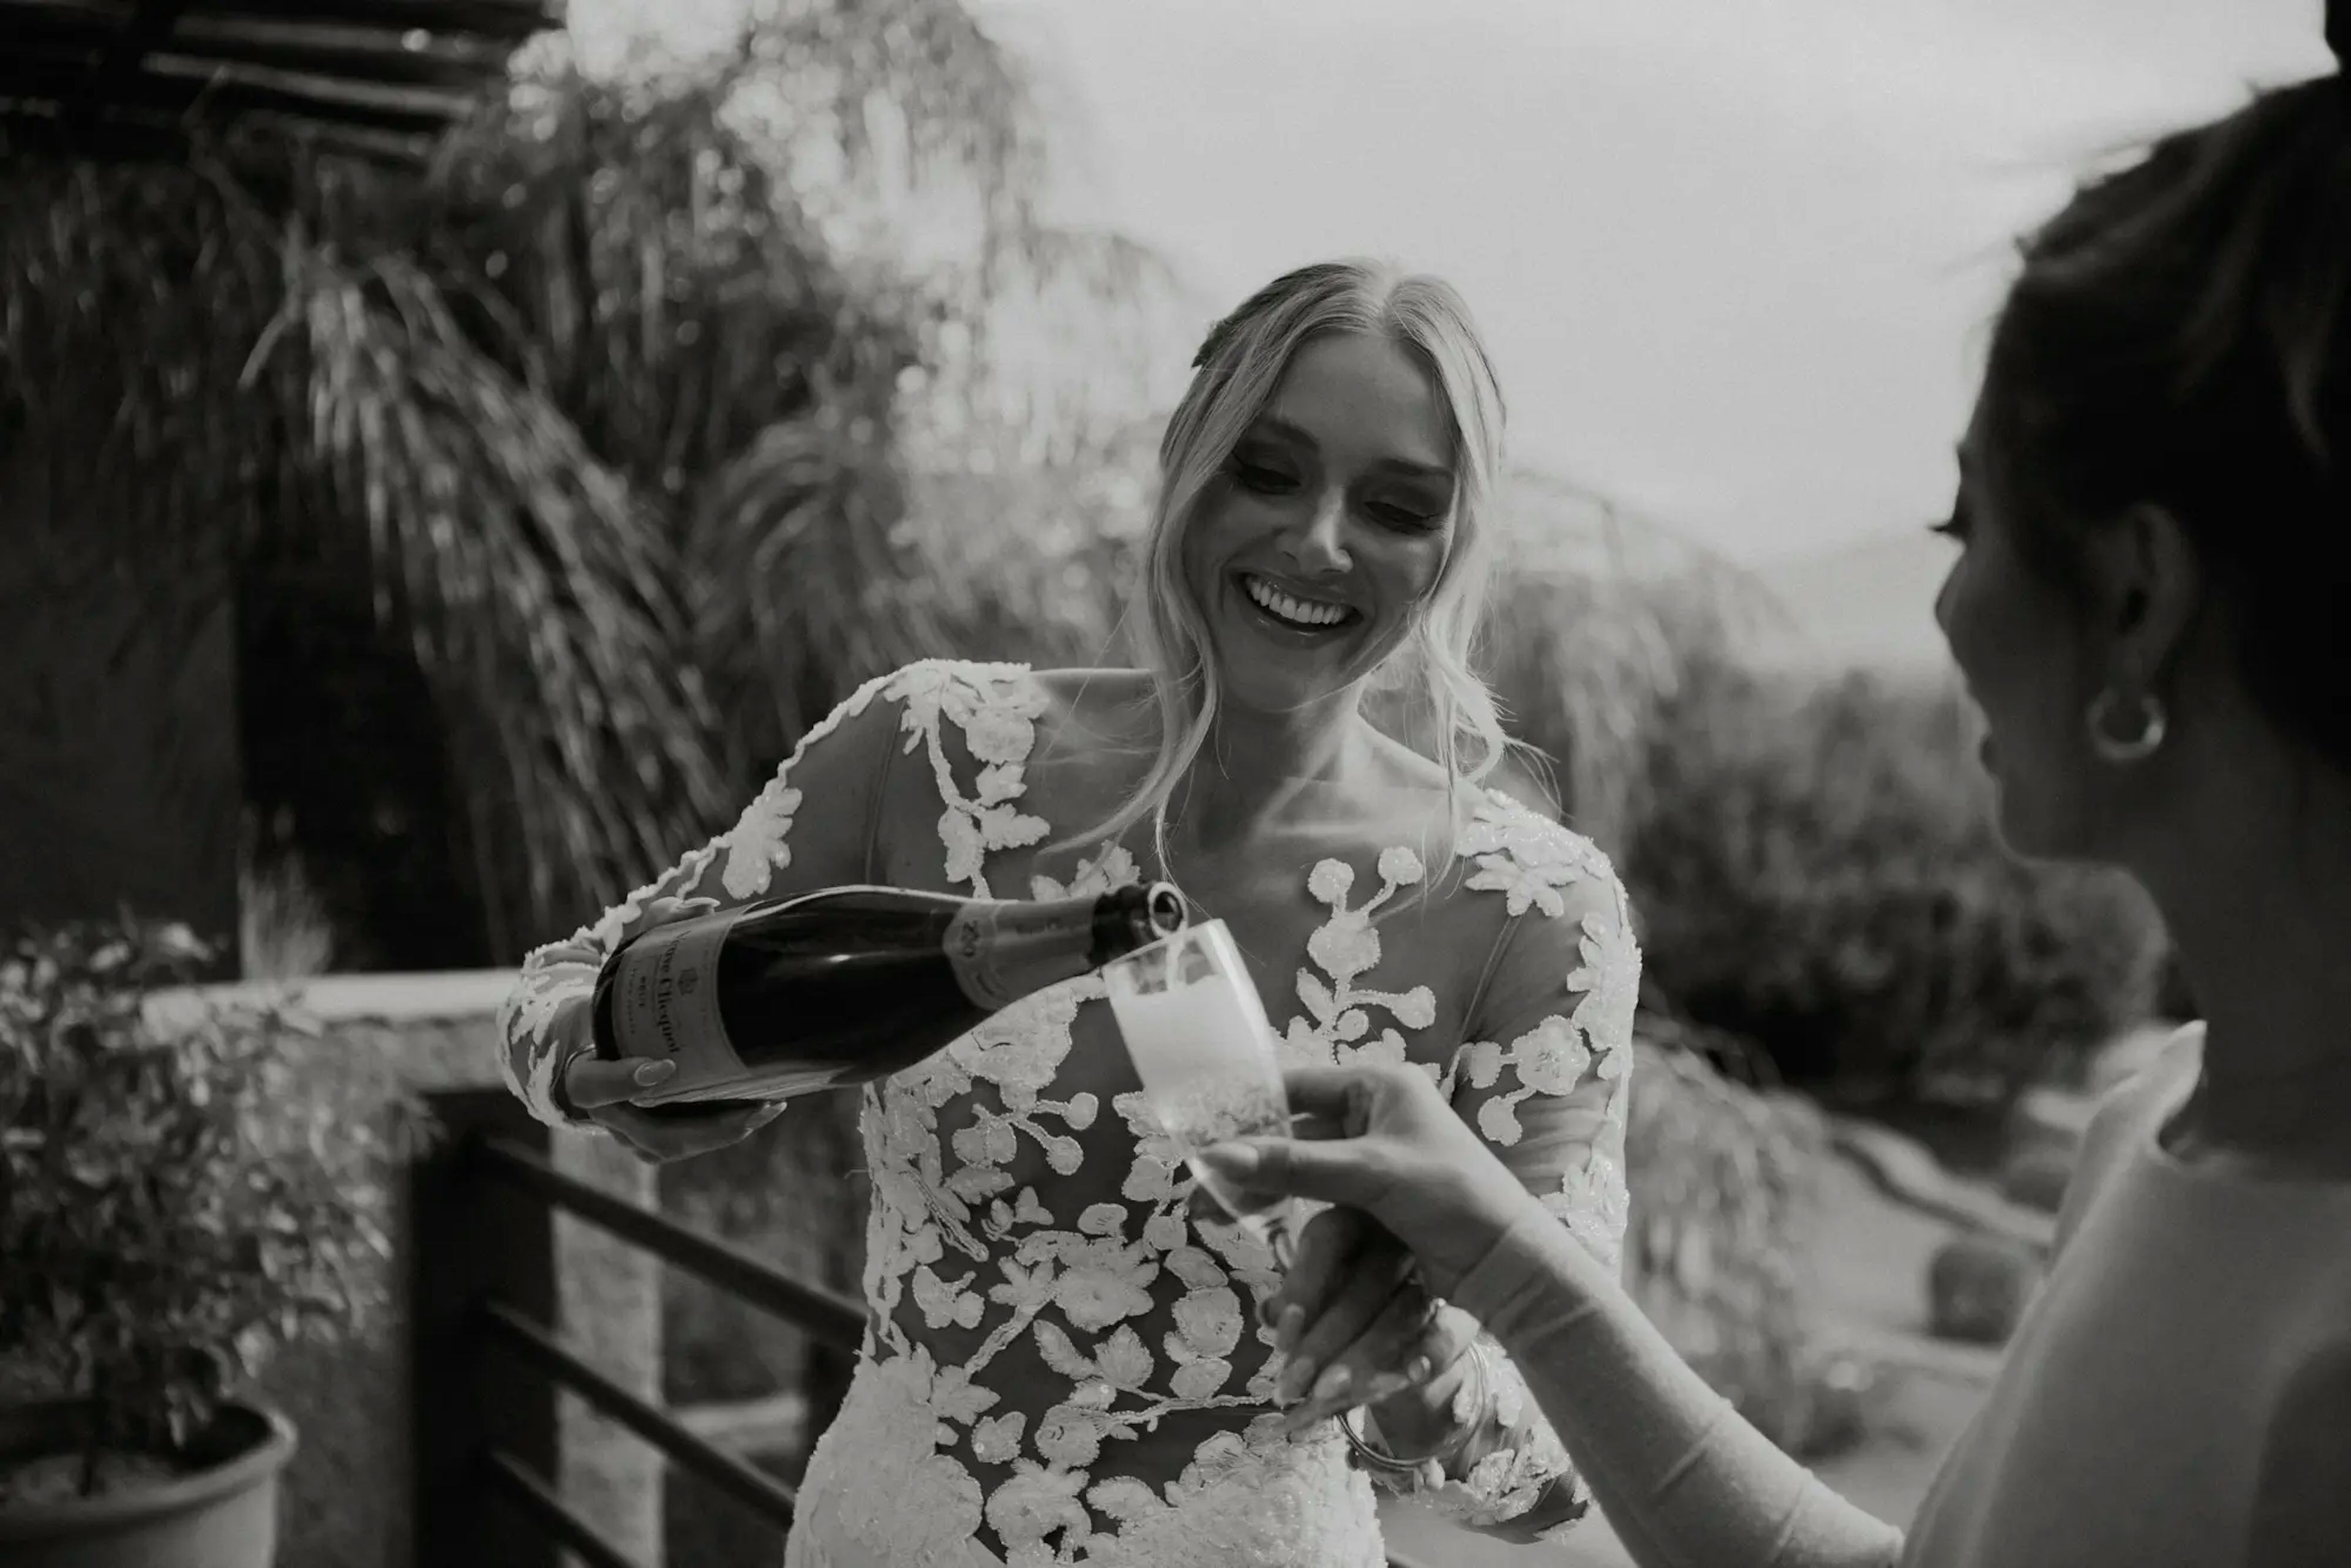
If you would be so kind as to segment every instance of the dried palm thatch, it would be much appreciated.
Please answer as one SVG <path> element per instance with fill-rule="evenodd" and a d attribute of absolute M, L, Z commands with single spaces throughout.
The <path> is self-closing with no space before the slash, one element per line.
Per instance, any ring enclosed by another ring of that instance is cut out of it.
<path fill-rule="evenodd" d="M 1085 302 L 1116 360 L 1123 290 L 1145 285 L 1155 264 L 1123 242 L 1027 226 L 1036 149 L 1010 64 L 946 0 L 903 0 L 869 33 L 874 5 L 791 5 L 754 25 L 732 56 L 703 69 L 591 79 L 556 50 L 529 61 L 510 91 L 448 141 L 421 182 L 306 149 L 196 137 L 180 165 L 97 165 L 9 155 L 15 201 L 0 222 L 0 435 L 6 458 L 52 469 L 58 538 L 100 537 L 161 571 L 176 554 L 235 565 L 250 612 L 285 613 L 355 580 L 431 680 L 469 846 L 496 955 L 608 903 L 716 825 L 829 701 L 860 675 L 1018 621 L 1037 596 L 1009 511 L 959 528 L 907 516 L 912 476 L 943 453 L 1008 445 L 1006 409 L 1076 455 L 1095 439 L 1084 416 L 987 369 L 1008 301 Z M 897 148 L 889 186 L 963 191 L 987 221 L 982 269 L 880 270 L 845 250 L 798 178 L 826 141 L 844 167 Z M 761 98 L 831 105 L 783 145 L 760 134 Z M 974 421 L 915 420 L 927 385 L 933 404 L 978 406 Z"/>
<path fill-rule="evenodd" d="M 457 751 L 480 799 L 510 805 L 530 864 L 526 896 L 546 902 L 580 887 L 611 893 L 678 841 L 681 810 L 712 811 L 723 797 L 716 771 L 680 715 L 699 701 L 669 656 L 678 641 L 661 533 L 626 483 L 586 449 L 572 423 L 539 392 L 473 350 L 445 289 L 397 252 L 360 258 L 316 237 L 308 215 L 265 216 L 222 168 L 184 171 L 54 166 L 28 222 L 0 230 L 0 274 L 9 280 L 0 340 L 18 461 L 47 462 L 62 526 L 96 530 L 158 569 L 179 554 L 233 560 L 250 581 L 292 584 L 303 572 L 347 565 L 366 575 L 385 625 L 400 628 L 444 701 Z"/>

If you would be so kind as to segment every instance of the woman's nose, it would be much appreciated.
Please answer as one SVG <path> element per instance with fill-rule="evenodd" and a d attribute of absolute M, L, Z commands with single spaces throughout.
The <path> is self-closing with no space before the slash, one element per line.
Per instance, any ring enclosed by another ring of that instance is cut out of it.
<path fill-rule="evenodd" d="M 1312 574 L 1343 570 L 1350 563 L 1344 542 L 1346 508 L 1344 493 L 1333 487 L 1319 494 L 1311 515 L 1290 533 L 1288 551 L 1302 573 Z"/>

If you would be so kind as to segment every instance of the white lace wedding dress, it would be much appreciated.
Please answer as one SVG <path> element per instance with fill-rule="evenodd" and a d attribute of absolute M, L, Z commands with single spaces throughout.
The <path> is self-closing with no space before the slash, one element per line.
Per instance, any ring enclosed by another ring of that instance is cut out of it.
<path fill-rule="evenodd" d="M 1275 1281 L 1270 1257 L 1243 1232 L 1187 1218 L 1188 1174 L 1145 1113 L 1096 976 L 1029 996 L 922 1064 L 864 1091 L 862 1124 L 872 1187 L 864 1282 L 870 1325 L 852 1388 L 809 1464 L 786 1560 L 790 1568 L 1021 1568 L 1063 1563 L 1121 1568 L 1378 1568 L 1384 1559 L 1370 1489 L 1333 1426 L 1286 1440 L 1270 1401 L 1279 1364 L 1249 1303 Z M 1292 1061 L 1412 1061 L 1423 1066 L 1581 1241 L 1614 1266 L 1627 1215 L 1621 1148 L 1638 966 L 1621 885 L 1591 843 L 1499 795 L 1485 795 L 1452 846 L 1459 876 L 1433 876 L 1413 848 L 1389 843 L 1268 870 L 1270 892 L 1226 909 Z M 817 728 L 731 830 L 573 937 L 532 953 L 501 1019 L 509 1082 L 538 1116 L 560 1121 L 549 1092 L 558 1063 L 586 1039 L 585 999 L 602 956 L 636 931 L 706 908 L 845 882 L 881 881 L 992 896 L 1053 896 L 1127 883 L 1138 870 L 1125 847 L 1096 846 L 1055 880 L 1030 852 L 1069 826 L 1031 812 L 1058 770 L 1038 738 L 1068 707 L 1049 677 L 1015 666 L 933 662 L 869 683 Z M 1565 1454 L 1498 1351 L 1497 1405 L 1429 1502 L 1475 1526 L 1528 1528 L 1582 1512 Z"/>

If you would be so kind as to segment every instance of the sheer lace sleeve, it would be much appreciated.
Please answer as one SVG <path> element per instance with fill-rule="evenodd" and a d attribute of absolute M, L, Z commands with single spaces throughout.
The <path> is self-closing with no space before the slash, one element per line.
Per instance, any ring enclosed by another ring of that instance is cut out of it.
<path fill-rule="evenodd" d="M 1447 1081 L 1455 1105 L 1574 1239 L 1613 1274 L 1618 1270 L 1629 1207 L 1622 1162 L 1639 965 L 1625 893 L 1605 857 L 1586 840 L 1507 801 L 1503 810 L 1481 818 L 1482 842 L 1468 885 L 1505 895 L 1511 919 Z M 1564 1449 L 1498 1342 L 1484 1341 L 1494 1392 L 1492 1410 L 1446 1483 L 1424 1499 L 1469 1525 L 1516 1539 L 1542 1539 L 1572 1526 L 1585 1512 L 1585 1494 Z"/>
<path fill-rule="evenodd" d="M 590 1047 L 589 1001 L 601 963 L 621 943 L 646 929 L 694 915 L 780 894 L 856 882 L 863 877 L 870 854 L 884 768 L 899 740 L 909 671 L 867 682 L 811 730 L 728 831 L 690 853 L 585 929 L 529 953 L 498 1018 L 499 1045 L 504 1079 L 536 1117 L 555 1125 L 593 1124 L 569 1113 L 557 1093 L 561 1070 L 575 1053 Z"/>

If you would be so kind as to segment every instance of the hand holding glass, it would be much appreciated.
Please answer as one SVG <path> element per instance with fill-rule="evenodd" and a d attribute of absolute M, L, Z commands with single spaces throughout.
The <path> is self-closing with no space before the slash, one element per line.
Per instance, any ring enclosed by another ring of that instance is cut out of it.
<path fill-rule="evenodd" d="M 1288 1100 L 1263 1003 L 1224 922 L 1216 920 L 1189 926 L 1113 961 L 1103 969 L 1112 1008 L 1141 1080 L 1146 1103 L 1162 1131 L 1177 1144 L 1195 1176 L 1233 1219 L 1267 1243 L 1283 1268 L 1290 1261 L 1294 1199 L 1258 1196 L 1228 1186 L 1196 1162 L 1198 1152 L 1229 1138 L 1287 1134 L 1290 1129 Z"/>

